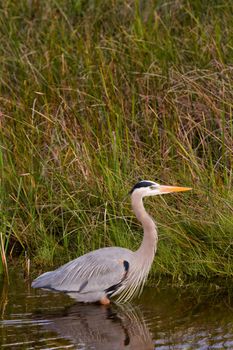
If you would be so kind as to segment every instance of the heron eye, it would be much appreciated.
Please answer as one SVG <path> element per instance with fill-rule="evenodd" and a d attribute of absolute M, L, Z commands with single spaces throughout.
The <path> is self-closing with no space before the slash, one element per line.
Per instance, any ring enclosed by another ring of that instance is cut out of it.
<path fill-rule="evenodd" d="M 155 185 L 154 185 L 150 186 L 151 191 L 152 190 L 154 190 L 158 187 Z"/>

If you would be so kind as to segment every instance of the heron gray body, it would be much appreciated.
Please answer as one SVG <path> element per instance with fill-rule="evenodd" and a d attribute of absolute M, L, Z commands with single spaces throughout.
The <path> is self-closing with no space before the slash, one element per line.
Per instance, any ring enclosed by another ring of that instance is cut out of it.
<path fill-rule="evenodd" d="M 87 302 L 94 302 L 99 300 L 109 294 L 115 294 L 122 287 L 119 285 L 125 283 L 126 276 L 128 271 L 125 268 L 124 261 L 128 261 L 129 265 L 133 264 L 133 254 L 129 249 L 114 247 L 107 247 L 90 252 L 71 261 L 54 271 L 44 273 L 35 280 L 32 285 L 35 288 L 43 288 L 66 292 L 67 293 L 78 301 Z"/>
<path fill-rule="evenodd" d="M 131 192 L 132 207 L 138 220 L 142 223 L 144 234 L 141 245 L 138 250 L 134 252 L 128 249 L 119 247 L 112 247 L 102 248 L 88 253 L 73 260 L 53 271 L 47 272 L 35 279 L 32 283 L 32 288 L 42 288 L 65 292 L 66 293 L 80 302 L 94 302 L 99 301 L 107 304 L 112 296 L 119 295 L 118 301 L 126 301 L 132 298 L 136 294 L 140 292 L 145 282 L 152 264 L 157 247 L 158 236 L 155 224 L 153 220 L 145 210 L 143 203 L 143 197 L 159 194 L 185 190 L 185 188 L 166 186 L 162 186 L 150 181 L 141 181 L 134 186 Z"/>

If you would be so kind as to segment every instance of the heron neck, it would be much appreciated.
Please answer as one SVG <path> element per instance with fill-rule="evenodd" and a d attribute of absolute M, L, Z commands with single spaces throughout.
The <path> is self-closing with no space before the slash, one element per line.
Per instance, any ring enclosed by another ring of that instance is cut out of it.
<path fill-rule="evenodd" d="M 142 225 L 143 226 L 144 234 L 142 242 L 139 248 L 135 253 L 139 254 L 142 256 L 149 257 L 153 259 L 155 253 L 157 249 L 158 234 L 157 233 L 156 226 L 154 221 L 151 217 L 146 211 L 144 207 L 143 201 L 141 196 L 135 195 L 133 193 L 132 198 L 132 207 L 135 214 L 137 218 Z"/>

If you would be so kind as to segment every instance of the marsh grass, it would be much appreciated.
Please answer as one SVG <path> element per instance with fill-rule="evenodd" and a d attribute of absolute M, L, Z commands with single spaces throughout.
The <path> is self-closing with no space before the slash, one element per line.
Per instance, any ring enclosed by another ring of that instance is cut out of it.
<path fill-rule="evenodd" d="M 33 259 L 33 266 L 55 266 L 95 248 L 113 245 L 125 246 L 135 250 L 141 239 L 141 230 L 132 213 L 127 193 L 139 178 L 155 179 L 162 183 L 192 186 L 194 192 L 148 200 L 146 204 L 159 225 L 160 238 L 158 254 L 153 269 L 154 274 L 171 276 L 174 281 L 181 283 L 186 278 L 232 276 L 233 263 L 232 172 L 233 127 L 232 104 L 233 66 L 232 5 L 230 1 L 207 2 L 197 1 L 156 2 L 130 1 L 23 1 L 16 2 L 2 2 L 0 6 L 0 91 L 1 153 L 0 157 L 1 175 L 1 242 L 2 270 L 7 271 L 6 255 L 9 259 L 26 255 Z"/>

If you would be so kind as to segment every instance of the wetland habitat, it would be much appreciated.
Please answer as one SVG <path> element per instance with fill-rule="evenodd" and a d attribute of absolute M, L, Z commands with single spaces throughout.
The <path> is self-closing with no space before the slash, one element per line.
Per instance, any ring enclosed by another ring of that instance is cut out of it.
<path fill-rule="evenodd" d="M 233 349 L 232 334 L 233 219 L 232 171 L 233 167 L 233 39 L 232 30 L 233 2 L 228 0 L 208 1 L 181 0 L 166 2 L 154 0 L 142 1 L 67 0 L 37 1 L 20 0 L 0 2 L 0 246 L 1 306 L 0 341 L 3 348 L 28 349 L 32 348 L 121 349 Z M 24 271 L 32 279 L 40 273 L 54 268 L 91 250 L 111 246 L 120 246 L 135 250 L 141 242 L 142 230 L 132 212 L 128 192 L 137 181 L 146 178 L 164 184 L 192 187 L 193 191 L 184 196 L 176 195 L 145 201 L 145 206 L 158 223 L 159 245 L 147 286 L 140 298 L 125 306 L 113 305 L 109 308 L 101 308 L 96 305 L 75 305 L 66 295 L 32 290 L 22 275 Z M 79 327 L 80 333 L 72 332 Z M 164 279 L 169 281 L 165 288 Z"/>

